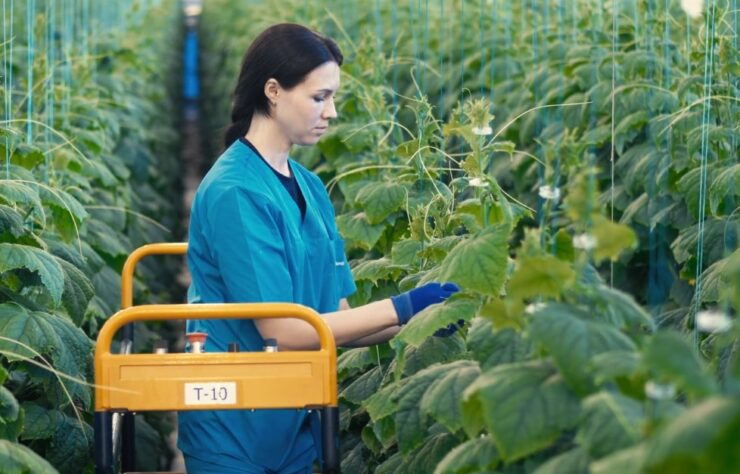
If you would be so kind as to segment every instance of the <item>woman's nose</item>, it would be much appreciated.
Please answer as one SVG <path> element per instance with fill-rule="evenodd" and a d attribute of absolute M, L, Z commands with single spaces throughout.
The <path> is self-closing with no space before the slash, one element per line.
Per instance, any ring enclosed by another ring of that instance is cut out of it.
<path fill-rule="evenodd" d="M 326 120 L 337 118 L 337 114 L 335 105 L 333 97 L 325 102 L 325 106 L 322 114 L 322 118 Z"/>

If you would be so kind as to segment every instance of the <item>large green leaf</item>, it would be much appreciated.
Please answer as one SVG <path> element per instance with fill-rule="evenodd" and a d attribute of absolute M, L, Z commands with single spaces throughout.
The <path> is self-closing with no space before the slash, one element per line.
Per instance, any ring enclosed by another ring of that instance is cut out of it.
<path fill-rule="evenodd" d="M 363 405 L 367 410 L 372 420 L 376 422 L 392 414 L 397 410 L 398 404 L 399 389 L 406 383 L 406 379 L 401 382 L 395 382 L 384 387 L 363 403 Z"/>
<path fill-rule="evenodd" d="M 61 300 L 64 287 L 64 274 L 61 266 L 55 257 L 41 249 L 24 245 L 13 244 L 9 243 L 0 243 L 0 274 L 10 270 L 25 269 L 38 274 L 43 285 L 47 289 L 55 304 L 59 304 Z"/>
<path fill-rule="evenodd" d="M 589 458 L 588 453 L 583 449 L 578 447 L 571 450 L 551 458 L 535 470 L 532 474 L 589 474 Z"/>
<path fill-rule="evenodd" d="M 47 461 L 27 447 L 10 441 L 0 439 L 0 464 L 4 474 L 58 474 L 58 471 Z"/>
<path fill-rule="evenodd" d="M 393 264 L 389 258 L 384 257 L 379 259 L 373 260 L 361 261 L 352 268 L 353 277 L 355 281 L 364 280 L 370 281 L 375 285 L 379 279 L 396 279 L 401 273 L 405 267 Z"/>
<path fill-rule="evenodd" d="M 23 217 L 15 210 L 11 207 L 0 204 L 0 235 L 7 233 L 11 236 L 17 238 L 24 234 L 25 230 L 23 224 Z"/>
<path fill-rule="evenodd" d="M 449 370 L 430 385 L 421 400 L 421 412 L 433 418 L 453 433 L 462 428 L 461 415 L 461 401 L 464 390 L 480 375 L 481 371 L 477 362 L 464 360 L 447 365 Z"/>
<path fill-rule="evenodd" d="M 391 252 L 391 260 L 396 265 L 413 265 L 418 263 L 417 253 L 422 249 L 422 243 L 414 240 L 409 239 L 407 240 L 401 240 L 394 243 Z"/>
<path fill-rule="evenodd" d="M 397 472 L 420 473 L 432 473 L 439 462 L 459 441 L 456 437 L 448 433 L 439 433 L 425 440 L 423 444 L 413 452 L 409 454 Z"/>
<path fill-rule="evenodd" d="M 341 376 L 345 376 L 373 365 L 376 364 L 376 360 L 368 347 L 363 347 L 361 348 L 355 348 L 344 351 L 338 358 L 337 363 L 337 369 L 340 375 Z"/>
<path fill-rule="evenodd" d="M 453 360 L 458 359 L 465 353 L 466 349 L 465 344 L 462 338 L 457 336 L 447 337 L 433 337 L 427 338 L 419 347 L 411 346 L 404 347 L 402 364 L 397 357 L 395 361 L 401 365 L 403 375 L 407 376 L 412 375 L 419 371 L 436 363 L 441 363 Z"/>
<path fill-rule="evenodd" d="M 78 325 L 82 323 L 87 305 L 94 294 L 94 287 L 90 281 L 83 272 L 67 261 L 57 257 L 57 260 L 61 267 L 64 273 L 64 290 L 62 296 L 62 303 L 73 321 Z"/>
<path fill-rule="evenodd" d="M 638 473 L 644 472 L 643 467 L 649 449 L 646 442 L 617 452 L 593 462 L 590 466 L 590 474 L 615 474 Z"/>
<path fill-rule="evenodd" d="M 398 407 L 395 413 L 394 418 L 400 451 L 405 454 L 417 447 L 424 439 L 426 435 L 426 418 L 420 407 L 421 398 L 433 382 L 450 371 L 457 370 L 466 361 L 459 361 L 448 364 L 431 366 L 409 377 L 405 385 L 398 390 Z"/>
<path fill-rule="evenodd" d="M 626 225 L 613 222 L 603 216 L 595 215 L 592 218 L 593 225 L 591 231 L 596 241 L 596 246 L 592 254 L 597 263 L 604 259 L 608 259 L 615 261 L 623 251 L 637 247 L 638 242 L 636 234 L 631 228 Z"/>
<path fill-rule="evenodd" d="M 353 215 L 346 214 L 338 216 L 336 220 L 339 231 L 348 244 L 348 246 L 353 246 L 363 248 L 367 250 L 371 249 L 376 243 L 382 234 L 385 228 L 385 224 L 371 224 L 364 212 Z"/>
<path fill-rule="evenodd" d="M 24 204 L 29 206 L 38 220 L 43 224 L 45 220 L 44 208 L 38 193 L 35 189 L 27 184 L 12 180 L 0 180 L 0 197 L 5 203 L 19 205 Z"/>
<path fill-rule="evenodd" d="M 508 285 L 508 294 L 515 298 L 522 299 L 537 296 L 559 298 L 563 291 L 574 283 L 576 275 L 570 264 L 551 255 L 546 255 L 521 258 L 517 261 L 517 266 Z"/>
<path fill-rule="evenodd" d="M 488 472 L 498 464 L 499 460 L 499 456 L 495 446 L 489 436 L 484 436 L 471 439 L 451 450 L 437 465 L 433 474 L 469 474 L 481 472 Z"/>
<path fill-rule="evenodd" d="M 719 172 L 714 180 L 709 187 L 709 195 L 710 207 L 712 214 L 717 215 L 721 204 L 726 195 L 730 195 L 737 196 L 740 192 L 740 164 L 734 164 Z"/>
<path fill-rule="evenodd" d="M 88 214 L 78 200 L 71 195 L 59 189 L 39 187 L 39 195 L 43 204 L 52 210 L 52 215 L 55 226 L 60 235 L 64 240 L 69 241 L 79 236 L 81 226 L 83 221 L 87 219 Z"/>
<path fill-rule="evenodd" d="M 340 393 L 341 398 L 358 405 L 368 399 L 374 394 L 375 394 L 380 385 L 382 379 L 382 375 L 378 367 L 375 367 L 361 375 Z"/>
<path fill-rule="evenodd" d="M 589 386 L 590 375 L 587 371 L 588 362 L 598 354 L 614 350 L 634 350 L 635 347 L 631 340 L 611 325 L 598 321 L 592 320 L 591 315 L 578 307 L 562 304 L 545 304 L 533 313 L 529 333 L 532 340 L 544 347 L 553 357 L 557 366 L 571 386 L 580 391 L 586 391 Z"/>
<path fill-rule="evenodd" d="M 506 278 L 508 261 L 508 241 L 510 233 L 509 226 L 501 225 L 485 229 L 458 244 L 445 258 L 440 265 L 438 276 L 441 280 L 455 282 L 465 290 L 470 290 L 494 296 L 499 296 Z"/>
<path fill-rule="evenodd" d="M 6 339 L 0 340 L 0 351 L 10 360 L 21 360 L 25 357 L 36 359 L 37 355 L 13 341 L 17 341 L 30 347 L 42 355 L 51 356 L 51 362 L 55 369 L 73 377 L 85 379 L 91 365 L 92 341 L 78 328 L 66 319 L 52 314 L 28 310 L 14 303 L 0 304 L 0 333 Z M 48 392 L 58 392 L 56 403 L 62 405 L 70 403 L 59 384 L 63 383 L 76 401 L 86 407 L 90 404 L 90 391 L 86 386 L 63 379 L 60 381 L 47 371 L 41 371 L 50 386 L 46 386 Z M 52 393 L 47 394 L 52 398 Z"/>
<path fill-rule="evenodd" d="M 639 329 L 646 328 L 650 330 L 654 330 L 655 324 L 652 317 L 644 308 L 637 304 L 631 295 L 605 285 L 598 285 L 582 296 L 589 301 L 589 305 L 593 305 L 595 308 L 594 314 L 601 318 L 618 327 L 634 329 Z"/>
<path fill-rule="evenodd" d="M 355 199 L 360 205 L 365 213 L 370 224 L 377 224 L 383 221 L 387 216 L 400 208 L 404 203 L 406 196 L 406 188 L 400 184 L 380 181 L 382 182 L 372 182 L 366 185 L 358 191 Z"/>
<path fill-rule="evenodd" d="M 396 337 L 408 344 L 417 347 L 429 337 L 433 335 L 436 331 L 460 320 L 468 321 L 473 318 L 480 305 L 479 300 L 468 297 L 453 297 L 444 303 L 432 305 L 428 307 L 412 318 L 409 323 L 405 325 Z"/>
<path fill-rule="evenodd" d="M 675 383 L 681 389 L 695 396 L 702 396 L 714 393 L 718 390 L 716 384 L 704 363 L 700 358 L 697 352 L 683 335 L 675 331 L 662 331 L 655 334 L 653 338 L 649 341 L 644 350 L 644 358 L 646 365 L 660 377 Z"/>
<path fill-rule="evenodd" d="M 619 450 L 630 446 L 641 439 L 641 424 L 644 418 L 642 405 L 635 400 L 617 393 L 603 391 L 587 397 L 582 403 L 583 418 L 575 439 L 595 458 L 600 458 Z"/>
<path fill-rule="evenodd" d="M 665 426 L 649 443 L 646 464 L 650 473 L 687 474 L 691 473 L 714 474 L 736 472 L 740 462 L 740 451 L 737 446 L 740 435 L 740 402 L 737 398 L 713 397 L 688 410 Z"/>
<path fill-rule="evenodd" d="M 479 361 L 483 370 L 488 369 L 497 365 L 508 363 L 523 361 L 531 350 L 531 343 L 521 337 L 521 333 L 511 328 L 506 328 L 493 332 L 492 323 L 482 318 L 473 319 L 473 324 L 466 340 L 467 344 L 475 359 Z"/>
<path fill-rule="evenodd" d="M 579 399 L 565 384 L 554 368 L 546 360 L 499 365 L 484 373 L 465 390 L 463 405 L 463 425 L 467 433 L 472 437 L 485 427 L 491 435 L 503 459 L 509 462 L 522 458 L 547 447 L 565 430 L 574 426 L 577 422 L 579 411 Z"/>

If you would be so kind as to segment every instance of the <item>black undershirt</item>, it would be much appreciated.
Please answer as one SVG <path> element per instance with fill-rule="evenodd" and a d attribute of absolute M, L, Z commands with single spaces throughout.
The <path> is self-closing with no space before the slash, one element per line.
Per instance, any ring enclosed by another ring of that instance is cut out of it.
<path fill-rule="evenodd" d="M 305 217 L 306 207 L 306 201 L 295 178 L 292 168 L 291 169 L 291 176 L 287 177 L 276 170 L 268 163 L 252 143 L 244 137 L 241 137 L 240 140 L 243 144 L 247 145 L 270 169 L 276 176 L 285 188 L 299 208 L 301 212 L 302 217 Z"/>

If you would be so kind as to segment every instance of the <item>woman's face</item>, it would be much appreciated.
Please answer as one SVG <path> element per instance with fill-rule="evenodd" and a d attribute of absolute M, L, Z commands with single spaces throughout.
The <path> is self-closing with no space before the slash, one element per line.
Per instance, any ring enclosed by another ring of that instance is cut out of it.
<path fill-rule="evenodd" d="M 336 118 L 337 114 L 334 102 L 335 95 L 340 83 L 340 75 L 339 66 L 334 62 L 326 62 L 313 70 L 306 76 L 305 80 L 290 90 L 279 88 L 274 98 L 276 105 L 272 109 L 272 116 L 278 123 L 292 144 L 301 145 L 314 145 L 326 131 L 331 119 Z"/>

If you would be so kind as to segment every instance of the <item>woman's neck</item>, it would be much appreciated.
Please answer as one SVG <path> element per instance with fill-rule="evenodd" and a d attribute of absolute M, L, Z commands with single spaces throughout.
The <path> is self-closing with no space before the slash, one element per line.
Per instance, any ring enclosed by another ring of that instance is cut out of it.
<path fill-rule="evenodd" d="M 254 114 L 249 130 L 245 136 L 260 153 L 265 160 L 274 169 L 280 173 L 289 176 L 290 174 L 290 169 L 288 165 L 288 157 L 292 145 L 285 135 L 280 131 L 273 119 L 265 117 L 260 114 Z"/>

